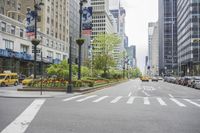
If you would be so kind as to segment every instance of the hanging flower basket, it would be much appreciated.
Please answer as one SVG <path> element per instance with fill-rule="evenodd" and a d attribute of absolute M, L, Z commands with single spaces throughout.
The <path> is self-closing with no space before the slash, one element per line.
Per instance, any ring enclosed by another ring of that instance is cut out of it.
<path fill-rule="evenodd" d="M 38 45 L 40 42 L 40 40 L 36 39 L 32 39 L 31 42 L 33 45 Z"/>
<path fill-rule="evenodd" d="M 76 40 L 76 42 L 78 45 L 82 45 L 85 41 L 85 39 L 80 38 Z"/>

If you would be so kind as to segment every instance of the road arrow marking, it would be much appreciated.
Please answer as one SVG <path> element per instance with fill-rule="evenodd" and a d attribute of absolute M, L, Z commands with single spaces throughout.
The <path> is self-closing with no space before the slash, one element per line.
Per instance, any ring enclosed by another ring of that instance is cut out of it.
<path fill-rule="evenodd" d="M 118 96 L 118 97 L 111 101 L 110 103 L 115 103 L 119 101 L 122 97 L 123 96 Z"/>
<path fill-rule="evenodd" d="M 0 132 L 3 133 L 24 133 L 38 112 L 43 104 L 44 104 L 45 100 L 46 99 L 37 99 L 35 100 L 28 106 L 24 112 L 23 112 L 11 123 L 2 131 Z"/>

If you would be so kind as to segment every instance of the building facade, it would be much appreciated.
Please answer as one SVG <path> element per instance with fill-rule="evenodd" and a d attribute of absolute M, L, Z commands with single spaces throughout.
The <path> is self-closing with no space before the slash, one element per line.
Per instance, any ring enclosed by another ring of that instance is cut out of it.
<path fill-rule="evenodd" d="M 178 70 L 177 45 L 177 8 L 177 0 L 159 0 L 159 73 L 163 75 L 164 74 L 176 75 L 178 74 Z"/>
<path fill-rule="evenodd" d="M 38 48 L 43 54 L 43 61 L 48 64 L 53 63 L 58 63 L 64 59 L 68 59 L 69 43 L 69 4 L 68 0 L 67 1 L 53 0 L 55 1 L 46 0 L 42 6 L 40 11 L 38 11 L 39 15 L 37 30 L 37 38 L 41 40 L 40 44 Z M 1 7 L 0 5 L 1 11 L 1 30 L 0 42 L 4 45 L 0 46 L 2 51 L 9 51 L 12 53 L 18 53 L 22 52 L 21 47 L 25 50 L 28 55 L 32 55 L 31 56 L 28 61 L 32 62 L 33 59 L 31 39 L 35 36 L 27 37 L 25 31 L 25 18 L 28 6 L 33 11 L 34 1 L 32 0 L 12 0 L 14 1 L 7 0 L 1 1 Z M 39 73 L 41 59 L 40 55 L 37 55 L 37 73 Z M 32 72 L 31 68 L 25 72 L 23 71 L 26 75 L 30 75 Z M 12 71 L 17 72 L 22 72 L 20 69 L 12 69 Z M 24 40 L 25 41 L 17 40 L 16 38 Z M 4 70 L 8 68 L 3 67 Z M 3 58 L 5 56 L 0 56 Z M 27 62 L 27 63 L 32 64 L 28 62 Z"/>
<path fill-rule="evenodd" d="M 149 73 L 151 76 L 158 75 L 159 75 L 159 67 L 158 63 L 159 55 L 159 47 L 158 43 L 159 45 L 158 41 L 159 43 L 158 36 L 158 23 L 157 22 L 153 23 L 149 23 L 148 28 L 149 33 L 148 31 L 149 36 L 148 34 L 149 40 L 148 38 L 149 42 L 148 41 L 149 45 L 148 50 L 149 51 L 148 55 L 149 63 L 148 62 L 150 69 Z"/>
<path fill-rule="evenodd" d="M 136 60 L 136 46 L 134 45 L 132 45 L 128 47 L 127 50 L 127 54 L 129 61 L 129 66 L 132 68 L 136 68 L 137 67 Z"/>
<path fill-rule="evenodd" d="M 101 0 L 95 1 L 97 0 L 91 0 L 91 5 L 93 9 L 93 14 L 92 18 L 93 24 L 92 31 L 92 35 L 91 39 L 95 38 L 98 34 L 110 34 L 114 33 L 113 21 L 111 17 L 109 16 L 111 15 L 109 11 L 109 0 Z M 96 54 L 100 54 L 101 52 L 101 50 L 99 50 L 98 44 L 93 44 L 93 55 L 95 56 Z"/>
<path fill-rule="evenodd" d="M 80 24 L 79 25 L 80 20 L 79 7 L 80 9 L 79 4 L 80 0 L 70 0 L 69 5 L 70 5 L 69 8 L 69 34 L 72 38 L 72 62 L 75 63 L 77 58 L 78 58 L 78 46 L 76 42 L 76 39 L 80 38 L 79 37 L 79 28 L 78 28 Z"/>
<path fill-rule="evenodd" d="M 177 13 L 178 41 L 178 57 L 179 73 L 181 76 L 186 75 L 200 75 L 200 1 L 198 0 L 187 0 L 189 1 L 181 0 L 177 0 Z"/>

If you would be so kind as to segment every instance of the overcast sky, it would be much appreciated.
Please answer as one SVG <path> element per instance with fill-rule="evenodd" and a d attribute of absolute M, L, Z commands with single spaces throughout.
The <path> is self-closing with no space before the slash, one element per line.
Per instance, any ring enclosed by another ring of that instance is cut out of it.
<path fill-rule="evenodd" d="M 136 45 L 137 55 L 137 64 L 143 73 L 144 72 L 145 58 L 146 54 L 147 56 L 148 44 L 148 22 L 156 22 L 158 19 L 158 0 L 121 0 L 121 2 L 123 6 L 126 10 L 126 34 L 128 35 L 129 39 L 129 46 L 132 45 Z"/>

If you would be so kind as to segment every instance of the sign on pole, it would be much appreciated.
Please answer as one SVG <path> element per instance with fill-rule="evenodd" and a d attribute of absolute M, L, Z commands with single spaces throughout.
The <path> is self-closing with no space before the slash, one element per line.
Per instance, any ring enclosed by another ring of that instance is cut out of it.
<path fill-rule="evenodd" d="M 26 15 L 26 33 L 28 37 L 36 35 L 35 34 L 35 15 L 34 11 L 29 10 Z"/>
<path fill-rule="evenodd" d="M 92 7 L 85 7 L 83 8 L 83 12 L 82 16 L 83 14 L 82 19 L 82 34 L 87 35 L 91 35 L 92 33 Z"/>

